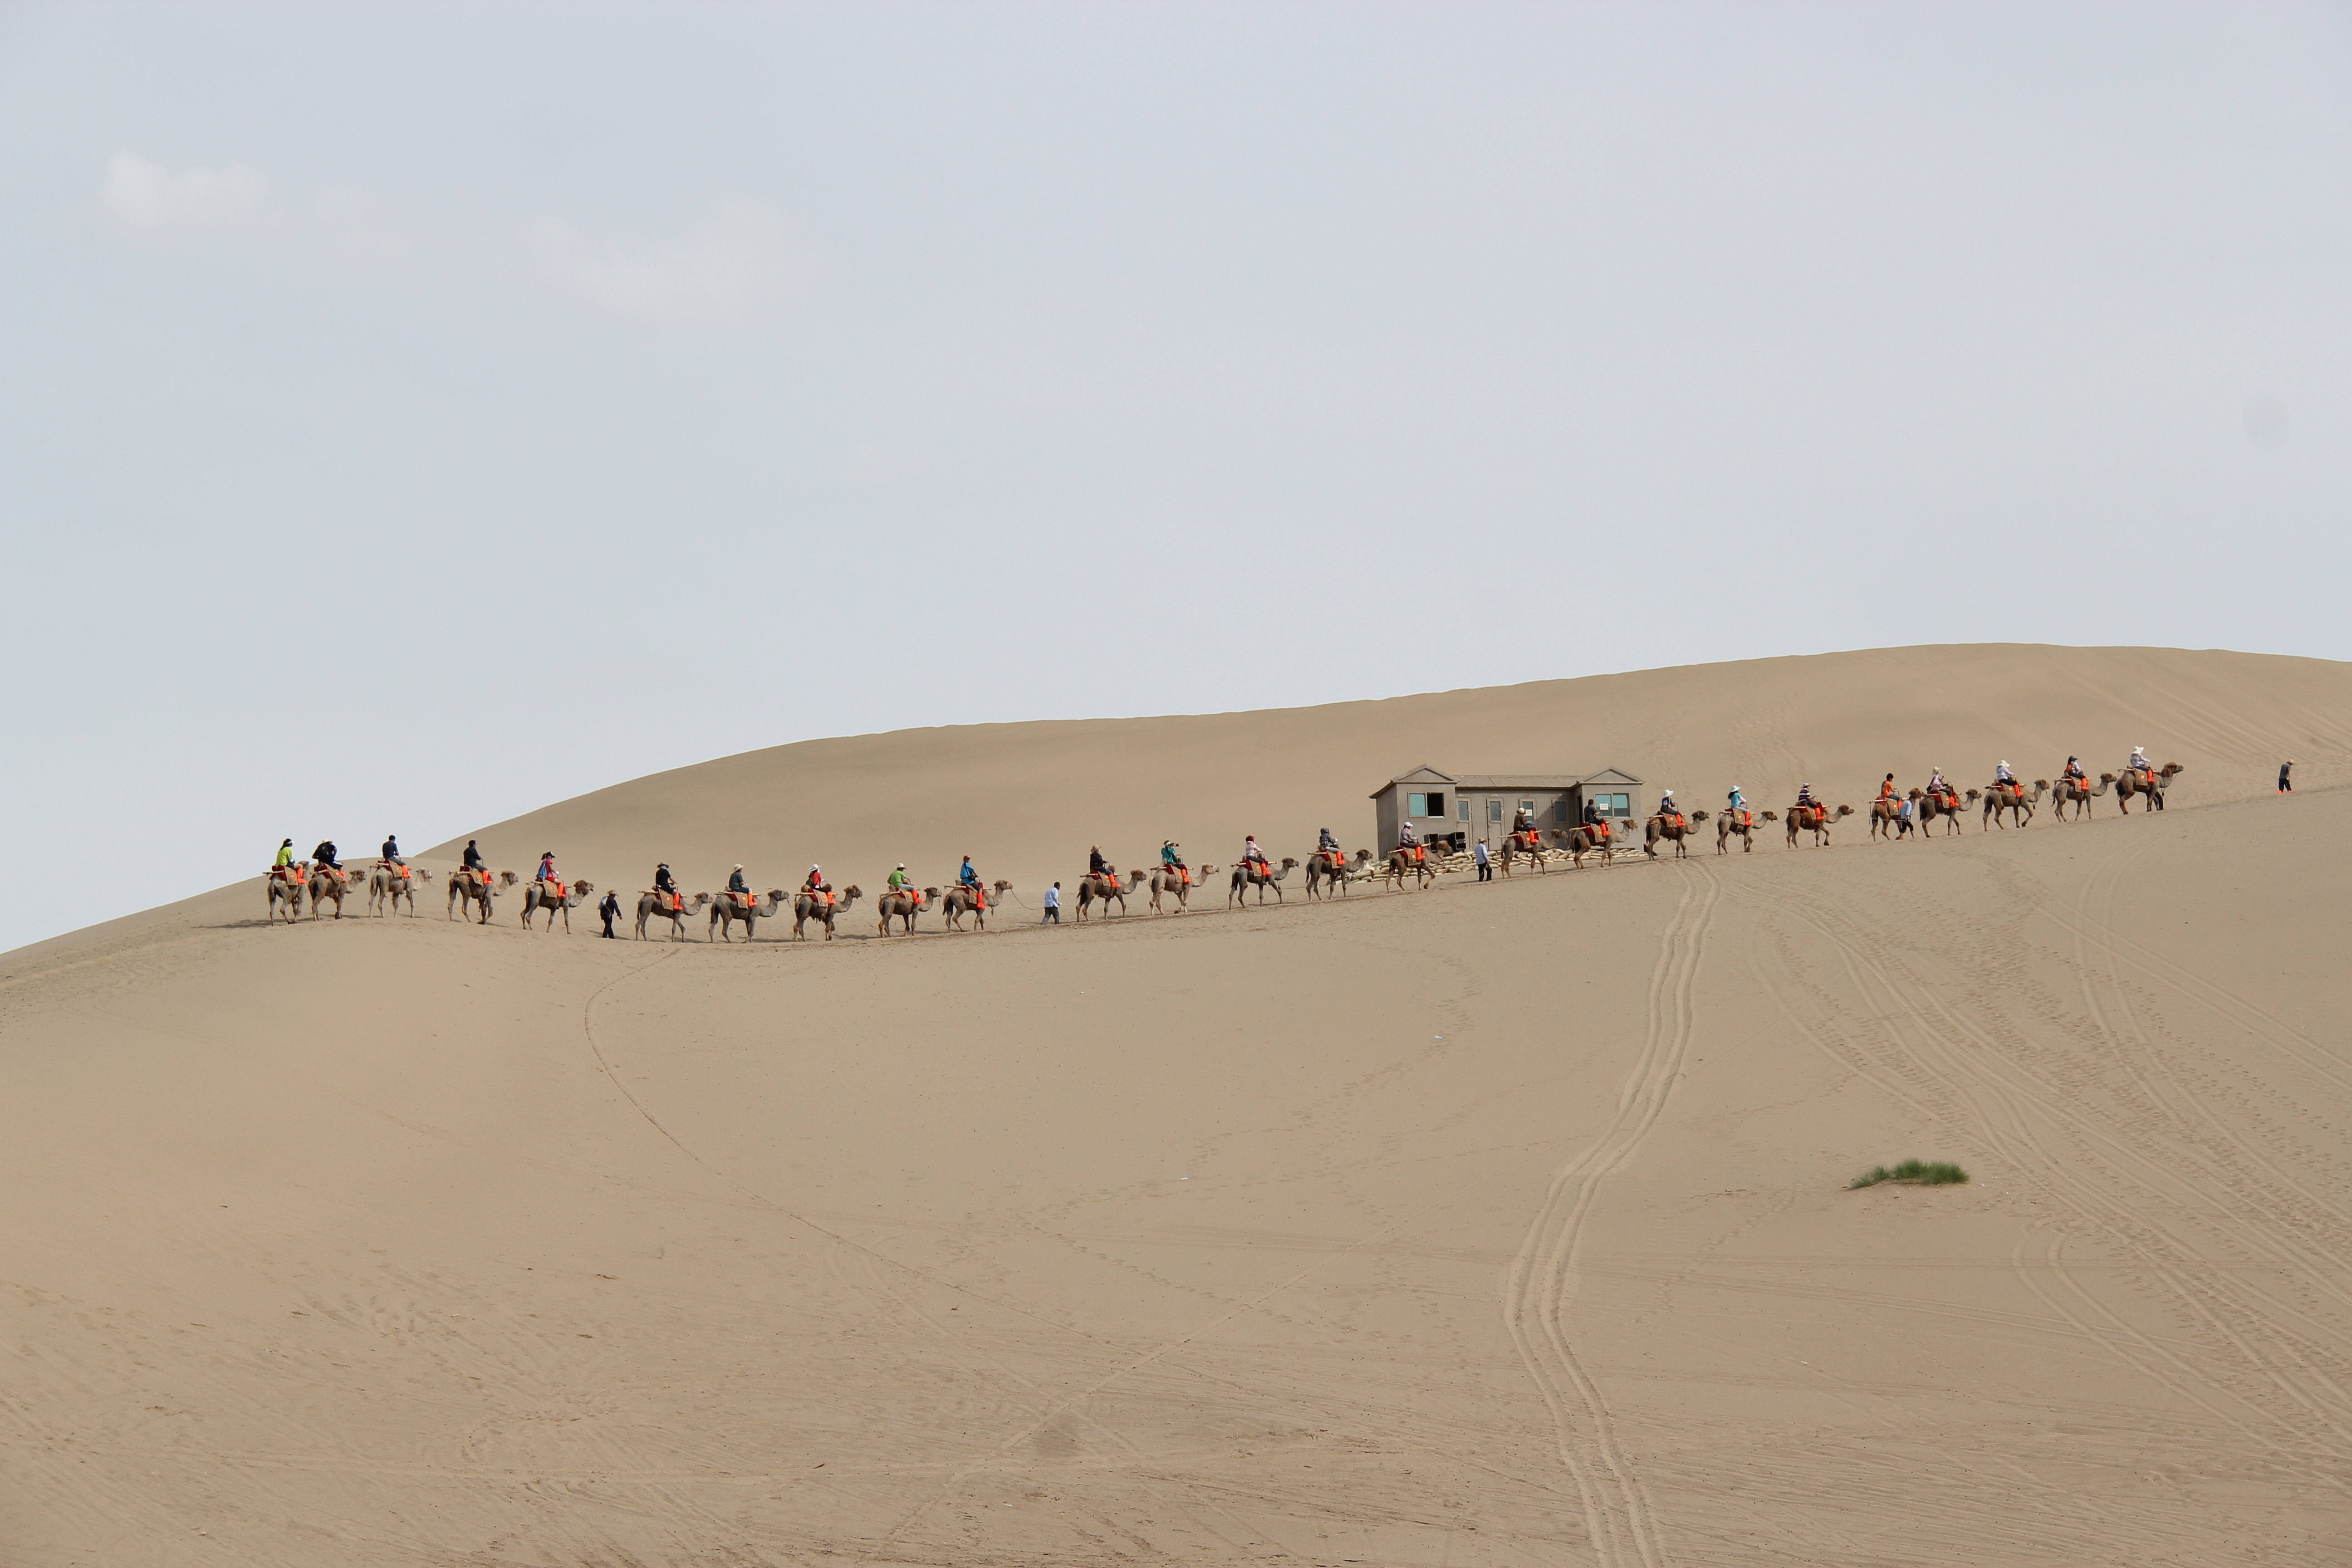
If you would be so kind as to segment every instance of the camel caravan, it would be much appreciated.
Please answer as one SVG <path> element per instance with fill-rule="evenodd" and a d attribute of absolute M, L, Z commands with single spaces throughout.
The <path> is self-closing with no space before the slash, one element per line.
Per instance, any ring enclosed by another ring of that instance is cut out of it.
<path fill-rule="evenodd" d="M 1446 877 L 1477 868 L 1480 881 L 1528 870 L 1545 875 L 1561 859 L 1579 871 L 1592 858 L 1603 868 L 1630 848 L 1631 817 L 1618 795 L 1619 813 L 1544 831 L 1524 809 L 1494 852 L 1457 833 L 1423 843 L 1408 825 L 1387 854 L 1342 848 L 1328 829 L 1309 858 L 1269 857 L 1251 837 L 1226 875 L 1226 907 L 1285 901 L 1286 879 L 1303 867 L 1309 900 L 1349 896 L 1355 884 L 1377 882 L 1389 891 L 1426 891 Z M 2183 763 L 2155 764 L 2138 746 L 2123 770 L 2091 777 L 2074 756 L 2056 779 L 2020 780 L 2004 759 L 1986 787 L 1956 788 L 1933 768 L 1927 784 L 1904 791 L 1888 773 L 1867 809 L 1870 839 L 1894 842 L 1960 833 L 1966 813 L 1977 816 L 1979 832 L 2027 827 L 2046 803 L 2060 822 L 2081 822 L 2111 794 L 2121 815 L 2160 811 Z M 865 894 L 854 884 L 837 893 L 816 866 L 797 890 L 751 891 L 739 865 L 725 891 L 686 894 L 664 864 L 636 900 L 635 937 L 642 942 L 662 921 L 672 942 L 689 940 L 688 917 L 705 912 L 705 942 L 754 941 L 759 922 L 791 916 L 793 940 L 835 940 L 839 921 Z M 363 879 L 371 918 L 415 917 L 417 888 L 436 874 L 409 865 L 389 837 L 380 857 L 363 870 L 344 868 L 331 841 L 298 860 L 288 838 L 265 879 L 268 924 L 343 917 L 345 900 Z M 1808 783 L 1784 810 L 1752 811 L 1736 785 L 1721 811 L 1683 810 L 1668 789 L 1643 820 L 1638 847 L 1646 859 L 1684 858 L 1712 817 L 1717 855 L 1753 853 L 1758 826 L 1780 823 L 1789 847 L 1829 847 L 1834 828 L 1856 809 L 1818 799 Z M 558 877 L 550 853 L 530 879 L 488 867 L 469 841 L 461 868 L 446 875 L 446 919 L 488 925 L 497 899 L 516 894 L 523 929 L 571 931 L 571 912 L 596 892 L 593 883 Z M 944 887 L 918 887 L 900 863 L 875 903 L 876 936 L 917 935 L 921 914 L 937 913 L 942 933 L 979 932 L 1014 889 L 1008 879 L 983 884 L 967 856 L 955 881 Z M 1132 918 L 1130 900 L 1149 892 L 1144 913 L 1182 916 L 1193 891 L 1222 868 L 1189 866 L 1170 839 L 1156 869 L 1119 871 L 1096 848 L 1076 890 L 1078 922 Z M 607 936 L 617 915 L 617 896 L 604 905 Z M 1058 890 L 1047 898 L 1047 919 L 1058 919 Z"/>

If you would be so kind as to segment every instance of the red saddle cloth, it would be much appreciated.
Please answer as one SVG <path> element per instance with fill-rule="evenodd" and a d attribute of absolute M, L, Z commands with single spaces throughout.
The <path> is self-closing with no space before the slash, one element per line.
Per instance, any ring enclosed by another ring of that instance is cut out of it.
<path fill-rule="evenodd" d="M 1661 820 L 1669 823 L 1675 830 L 1683 830 L 1686 825 L 1684 816 L 1678 812 L 1670 816 L 1663 816 Z"/>

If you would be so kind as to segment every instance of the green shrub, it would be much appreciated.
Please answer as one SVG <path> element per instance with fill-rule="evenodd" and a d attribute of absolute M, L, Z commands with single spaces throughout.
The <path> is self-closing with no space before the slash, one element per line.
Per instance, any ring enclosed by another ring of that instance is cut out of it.
<path fill-rule="evenodd" d="M 1942 1162 L 1927 1163 L 1909 1158 L 1892 1167 L 1881 1165 L 1858 1177 L 1848 1185 L 1851 1190 L 1887 1182 L 1917 1184 L 1948 1184 L 1967 1183 L 1969 1179 L 1966 1171 L 1957 1164 Z"/>

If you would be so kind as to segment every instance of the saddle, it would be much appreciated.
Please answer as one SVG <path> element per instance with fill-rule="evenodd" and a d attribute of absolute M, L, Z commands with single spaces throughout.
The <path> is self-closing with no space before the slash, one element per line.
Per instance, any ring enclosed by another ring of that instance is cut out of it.
<path fill-rule="evenodd" d="M 1685 820 L 1683 815 L 1678 812 L 1671 815 L 1662 814 L 1659 820 L 1671 826 L 1675 830 L 1680 831 L 1685 828 Z"/>
<path fill-rule="evenodd" d="M 543 879 L 535 884 L 542 889 L 553 889 L 552 898 L 560 903 L 568 897 L 568 887 L 563 881 L 552 879 Z"/>
<path fill-rule="evenodd" d="M 299 883 L 305 879 L 305 863 L 295 862 L 271 868 L 270 876 L 272 879 Z"/>
<path fill-rule="evenodd" d="M 682 895 L 674 891 L 667 892 L 656 889 L 652 894 L 656 900 L 657 909 L 670 912 L 682 912 Z"/>

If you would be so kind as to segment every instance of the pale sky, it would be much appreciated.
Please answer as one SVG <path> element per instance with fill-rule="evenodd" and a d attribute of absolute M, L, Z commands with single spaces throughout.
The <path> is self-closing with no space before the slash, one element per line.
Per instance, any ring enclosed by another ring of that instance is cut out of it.
<path fill-rule="evenodd" d="M 753 746 L 911 725 L 1265 707 L 1765 655 L 1948 640 L 2155 643 L 2352 658 L 2344 599 L 2352 554 L 2352 16 L 2340 6 L 1203 5 L 1046 6 L 24 6 L 0 9 L 0 646 L 7 659 L 2 949 L 255 872 L 282 838 L 414 846 L 602 784 Z"/>

